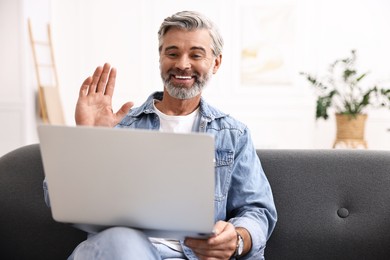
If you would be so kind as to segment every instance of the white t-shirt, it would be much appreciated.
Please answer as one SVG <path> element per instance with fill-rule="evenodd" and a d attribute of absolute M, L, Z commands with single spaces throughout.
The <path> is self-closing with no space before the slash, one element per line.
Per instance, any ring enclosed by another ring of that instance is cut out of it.
<path fill-rule="evenodd" d="M 159 131 L 163 132 L 184 133 L 189 133 L 194 131 L 198 126 L 200 117 L 199 114 L 199 108 L 195 110 L 195 111 L 188 115 L 182 116 L 175 116 L 167 115 L 158 110 L 155 104 L 157 101 L 156 99 L 154 102 L 154 107 L 156 112 L 159 117 L 160 121 L 160 127 Z M 169 240 L 162 238 L 156 238 L 150 237 L 149 240 L 153 243 L 158 243 L 163 244 L 171 248 L 176 251 L 183 252 L 183 250 L 178 240 Z"/>
<path fill-rule="evenodd" d="M 196 131 L 200 117 L 199 116 L 199 108 L 198 108 L 190 114 L 183 116 L 177 116 L 167 115 L 158 110 L 156 106 L 155 107 L 156 100 L 154 103 L 154 107 L 156 112 L 159 117 L 160 121 L 160 129 L 158 129 L 162 132 L 185 133 L 189 133 L 195 131 Z"/>

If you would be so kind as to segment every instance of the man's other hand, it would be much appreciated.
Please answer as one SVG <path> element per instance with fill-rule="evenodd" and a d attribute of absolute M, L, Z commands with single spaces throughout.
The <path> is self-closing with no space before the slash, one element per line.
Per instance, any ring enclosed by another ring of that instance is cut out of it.
<path fill-rule="evenodd" d="M 237 234 L 235 228 L 230 222 L 219 221 L 215 224 L 214 229 L 216 234 L 210 238 L 206 239 L 186 238 L 185 245 L 192 249 L 199 259 L 204 260 L 211 260 L 230 259 L 234 253 L 236 249 L 237 241 Z"/>

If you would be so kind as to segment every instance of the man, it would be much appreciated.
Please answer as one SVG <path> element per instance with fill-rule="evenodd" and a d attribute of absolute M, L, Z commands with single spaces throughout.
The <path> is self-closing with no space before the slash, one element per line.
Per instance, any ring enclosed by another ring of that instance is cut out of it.
<path fill-rule="evenodd" d="M 116 69 L 107 64 L 96 69 L 92 77 L 88 77 L 81 86 L 75 114 L 76 125 L 83 125 L 149 129 L 172 132 L 207 132 L 215 137 L 216 156 L 215 217 L 215 235 L 207 239 L 186 238 L 185 241 L 170 241 L 158 238 L 147 238 L 140 232 L 130 228 L 118 227 L 110 228 L 96 234 L 92 234 L 75 249 L 69 259 L 165 259 L 170 258 L 193 259 L 262 259 L 266 242 L 273 230 L 277 216 L 270 187 L 262 169 L 247 128 L 240 122 L 212 107 L 201 98 L 202 91 L 210 79 L 218 70 L 221 64 L 223 41 L 217 29 L 209 19 L 196 12 L 179 12 L 165 19 L 158 32 L 161 76 L 164 86 L 163 92 L 157 92 L 151 95 L 144 104 L 137 108 L 132 109 L 133 103 L 125 103 L 117 113 L 113 113 L 111 105 L 115 82 Z"/>

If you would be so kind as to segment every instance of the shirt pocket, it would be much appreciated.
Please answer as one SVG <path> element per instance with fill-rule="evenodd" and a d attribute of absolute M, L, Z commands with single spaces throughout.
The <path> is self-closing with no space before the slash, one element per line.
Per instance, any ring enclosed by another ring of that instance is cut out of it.
<path fill-rule="evenodd" d="M 222 149 L 216 149 L 215 158 L 215 201 L 222 201 L 226 199 L 230 184 L 234 159 L 234 153 L 232 150 Z"/>

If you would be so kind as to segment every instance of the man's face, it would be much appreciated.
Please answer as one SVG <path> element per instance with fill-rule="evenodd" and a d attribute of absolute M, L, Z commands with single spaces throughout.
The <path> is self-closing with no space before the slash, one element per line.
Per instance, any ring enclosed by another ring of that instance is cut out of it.
<path fill-rule="evenodd" d="M 162 80 L 167 91 L 170 96 L 180 99 L 187 99 L 192 98 L 200 94 L 202 90 L 213 74 L 217 72 L 221 62 L 221 55 L 214 57 L 211 47 L 212 40 L 207 30 L 204 29 L 200 30 L 188 31 L 180 29 L 172 28 L 163 36 L 163 42 L 160 54 L 160 68 Z"/>

